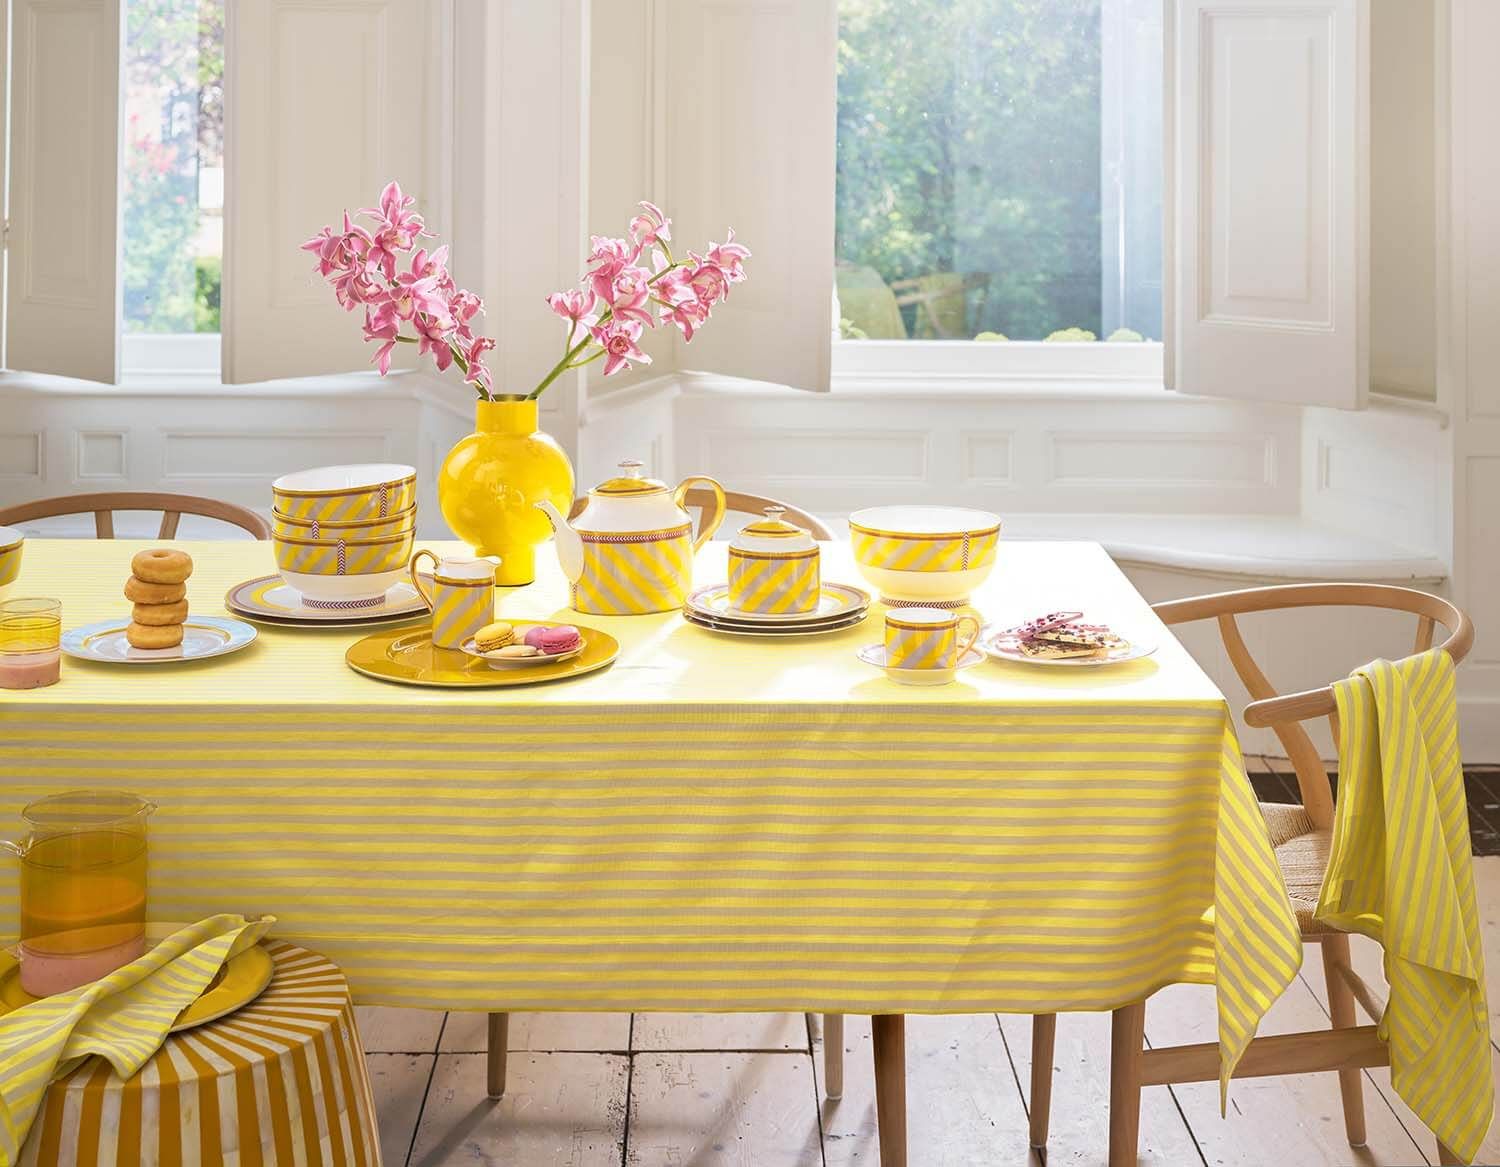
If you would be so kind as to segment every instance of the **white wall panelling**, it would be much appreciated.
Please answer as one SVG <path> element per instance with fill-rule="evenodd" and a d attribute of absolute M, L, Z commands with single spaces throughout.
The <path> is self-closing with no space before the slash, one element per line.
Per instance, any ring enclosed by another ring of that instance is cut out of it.
<path fill-rule="evenodd" d="M 8 255 L 7 366 L 101 382 L 117 381 L 119 191 L 120 187 L 122 0 L 12 0 L 10 169 Z"/>
<path fill-rule="evenodd" d="M 1368 167 L 1363 148 L 1368 134 L 1368 0 L 1176 0 L 1173 10 L 1173 127 L 1168 179 L 1174 284 L 1168 318 L 1173 388 L 1192 393 L 1350 407 L 1362 402 L 1368 382 Z"/>
<path fill-rule="evenodd" d="M 345 314 L 298 244 L 327 223 L 338 224 L 342 210 L 372 206 L 387 180 L 398 178 L 437 232 L 452 230 L 451 177 L 452 0 L 409 5 L 396 0 L 262 0 L 228 4 L 226 30 L 226 164 L 222 375 L 227 384 L 366 368 L 371 353 L 362 340 L 359 315 Z M 334 65 L 327 56 L 329 45 L 340 45 Z"/>

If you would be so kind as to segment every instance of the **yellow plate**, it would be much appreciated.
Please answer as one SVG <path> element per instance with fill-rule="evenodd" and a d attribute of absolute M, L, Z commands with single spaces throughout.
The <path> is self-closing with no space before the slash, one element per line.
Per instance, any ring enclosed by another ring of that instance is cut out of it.
<path fill-rule="evenodd" d="M 509 670 L 493 669 L 484 658 L 470 656 L 458 649 L 438 649 L 431 644 L 431 628 L 399 629 L 372 634 L 353 644 L 346 653 L 346 661 L 353 670 L 376 679 L 417 686 L 471 688 L 523 685 L 566 679 L 596 671 L 612 663 L 619 651 L 618 641 L 607 633 L 582 625 L 575 625 L 586 642 L 583 652 L 562 662 L 525 669 Z"/>
<path fill-rule="evenodd" d="M 198 1026 L 230 1014 L 255 1000 L 271 981 L 274 968 L 272 958 L 262 946 L 257 944 L 239 954 L 219 969 L 203 993 L 180 1013 L 169 1032 L 177 1032 Z M 18 959 L 9 952 L 0 952 L 0 1016 L 39 1000 L 21 989 Z M 162 940 L 179 925 L 165 931 L 153 925 L 148 927 L 148 937 Z"/>

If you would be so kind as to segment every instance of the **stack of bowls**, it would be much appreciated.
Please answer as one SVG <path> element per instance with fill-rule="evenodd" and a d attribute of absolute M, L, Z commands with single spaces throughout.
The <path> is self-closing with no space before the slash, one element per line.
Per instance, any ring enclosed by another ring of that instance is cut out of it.
<path fill-rule="evenodd" d="M 313 606 L 353 607 L 379 601 L 386 591 L 405 576 L 415 539 L 415 468 L 397 464 L 365 464 L 323 467 L 287 474 L 273 482 L 273 540 L 277 565 L 283 579 Z"/>

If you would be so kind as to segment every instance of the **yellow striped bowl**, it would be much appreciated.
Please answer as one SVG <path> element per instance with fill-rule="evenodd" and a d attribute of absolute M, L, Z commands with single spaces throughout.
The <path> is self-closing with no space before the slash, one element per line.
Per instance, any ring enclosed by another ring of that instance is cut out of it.
<path fill-rule="evenodd" d="M 934 506 L 889 506 L 863 509 L 850 516 L 851 547 L 860 572 L 886 602 L 954 607 L 963 605 L 994 569 L 1001 523 L 997 514 L 977 510 Z"/>
<path fill-rule="evenodd" d="M 354 607 L 361 603 L 377 601 L 392 586 L 403 578 L 413 549 L 414 531 L 372 540 L 337 539 L 330 541 L 316 541 L 273 535 L 273 544 L 278 568 L 283 579 L 309 603 Z"/>
<path fill-rule="evenodd" d="M 7 527 L 0 527 L 0 598 L 4 598 L 18 576 L 20 568 L 24 542 L 24 535 L 18 530 Z"/>
<path fill-rule="evenodd" d="M 321 542 L 336 541 L 341 538 L 348 540 L 368 540 L 408 534 L 414 530 L 416 509 L 414 505 L 386 519 L 342 521 L 327 521 L 287 517 L 273 512 L 273 534 Z"/>
<path fill-rule="evenodd" d="M 412 466 L 397 464 L 362 464 L 324 467 L 284 475 L 272 483 L 275 512 L 284 518 L 340 522 L 389 518 L 415 505 L 415 470 Z"/>

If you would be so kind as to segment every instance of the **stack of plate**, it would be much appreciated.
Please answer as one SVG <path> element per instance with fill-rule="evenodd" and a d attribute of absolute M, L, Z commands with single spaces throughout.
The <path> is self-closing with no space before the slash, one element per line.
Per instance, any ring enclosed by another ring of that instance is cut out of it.
<path fill-rule="evenodd" d="M 699 589 L 688 596 L 683 611 L 687 623 L 717 632 L 734 635 L 766 637 L 802 636 L 837 632 L 857 625 L 865 618 L 871 600 L 867 593 L 852 586 L 825 582 L 820 589 L 818 606 L 813 612 L 788 614 L 762 614 L 743 611 L 730 605 L 727 582 Z"/>

